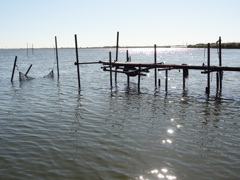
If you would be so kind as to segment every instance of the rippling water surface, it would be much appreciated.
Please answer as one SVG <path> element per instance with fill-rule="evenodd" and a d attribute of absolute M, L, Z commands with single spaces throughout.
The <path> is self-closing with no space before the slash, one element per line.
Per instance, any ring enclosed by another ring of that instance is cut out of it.
<path fill-rule="evenodd" d="M 137 92 L 137 77 L 130 78 L 130 90 L 126 86 L 126 76 L 122 74 L 118 75 L 118 81 L 111 91 L 109 84 L 109 73 L 102 71 L 100 64 L 92 65 L 84 65 L 80 66 L 81 76 L 81 92 L 78 91 L 74 49 L 59 49 L 60 79 L 56 79 L 56 67 L 54 51 L 50 49 L 38 49 L 27 56 L 26 50 L 0 50 L 0 132 L 0 179 L 121 179 L 146 180 L 165 179 L 169 180 L 180 179 L 238 179 L 240 175 L 240 133 L 239 110 L 240 104 L 239 91 L 239 72 L 224 72 L 223 89 L 221 94 L 216 93 L 215 72 L 211 76 L 211 93 L 208 99 L 205 94 L 206 76 L 198 71 L 190 71 L 186 91 L 182 92 L 182 73 L 177 70 L 169 71 L 169 81 L 168 92 L 165 92 L 164 82 L 165 72 L 158 73 L 162 87 L 155 89 L 153 72 L 151 71 L 149 76 L 141 78 L 141 93 Z M 195 65 L 207 64 L 203 49 L 190 49 L 170 48 L 168 49 L 158 49 L 158 62 L 178 64 L 184 63 Z M 108 52 L 112 51 L 114 56 L 115 49 L 79 49 L 79 55 L 80 61 L 91 61 L 108 60 Z M 143 61 L 153 62 L 153 49 L 128 49 L 133 61 Z M 240 50 L 223 50 L 223 66 L 239 66 Z M 18 72 L 26 72 L 30 64 L 34 64 L 28 75 L 36 79 L 19 83 Z M 10 82 L 14 58 L 18 55 L 17 68 L 13 83 Z M 211 54 L 212 58 L 212 64 L 218 65 L 217 51 L 213 49 Z M 55 79 L 42 78 L 54 68 Z M 125 61 L 125 49 L 120 49 L 120 60 Z"/>

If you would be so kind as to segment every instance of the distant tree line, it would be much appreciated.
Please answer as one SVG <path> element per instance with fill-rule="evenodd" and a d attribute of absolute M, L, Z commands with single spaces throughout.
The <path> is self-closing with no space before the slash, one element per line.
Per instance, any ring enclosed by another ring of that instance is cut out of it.
<path fill-rule="evenodd" d="M 240 42 L 230 42 L 226 43 L 222 43 L 221 46 L 222 44 L 222 48 L 227 49 L 240 49 Z M 186 47 L 191 48 L 206 48 L 207 46 L 207 44 L 199 43 L 200 44 L 193 45 L 189 45 Z M 218 48 L 218 43 L 210 43 L 211 48 Z"/>

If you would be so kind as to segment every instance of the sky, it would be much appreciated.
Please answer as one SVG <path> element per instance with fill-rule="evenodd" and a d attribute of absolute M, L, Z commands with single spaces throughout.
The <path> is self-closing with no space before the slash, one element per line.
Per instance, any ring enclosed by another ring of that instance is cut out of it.
<path fill-rule="evenodd" d="M 240 42 L 240 25 L 239 21 L 240 15 L 240 0 L 37 0 L 0 0 L 0 48 L 26 48 L 28 46 L 36 48 L 53 47 L 55 42 L 54 39 L 57 35 L 58 47 L 74 47 L 74 35 L 77 34 L 79 47 L 114 46 L 116 43 L 117 32 L 119 32 L 119 46 L 151 46 L 155 44 L 159 46 L 168 45 L 181 45 L 214 42 L 216 42 L 221 35 L 223 42 Z"/>

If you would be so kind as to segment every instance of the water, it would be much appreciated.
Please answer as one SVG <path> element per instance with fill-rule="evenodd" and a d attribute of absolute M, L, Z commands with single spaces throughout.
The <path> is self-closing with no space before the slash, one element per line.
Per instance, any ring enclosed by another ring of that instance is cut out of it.
<path fill-rule="evenodd" d="M 221 95 L 216 95 L 215 73 L 212 74 L 211 93 L 208 99 L 205 94 L 206 76 L 198 71 L 190 71 L 186 91 L 182 92 L 182 73 L 177 70 L 169 71 L 169 91 L 165 93 L 164 80 L 165 73 L 157 74 L 163 85 L 155 90 L 153 70 L 149 76 L 141 78 L 141 93 L 137 92 L 137 77 L 131 78 L 130 90 L 126 86 L 126 75 L 118 74 L 118 84 L 110 90 L 108 72 L 103 72 L 100 64 L 94 65 L 84 65 L 80 66 L 81 76 L 81 91 L 78 92 L 77 78 L 74 49 L 59 49 L 60 79 L 56 79 L 56 67 L 54 51 L 50 49 L 35 49 L 34 54 L 27 55 L 26 50 L 0 50 L 0 149 L 0 179 L 117 179 L 121 180 L 130 179 L 136 180 L 157 179 L 237 179 L 240 175 L 240 159 L 239 110 L 240 106 L 238 72 L 224 72 L 223 89 Z M 172 49 L 158 49 L 158 62 L 199 65 L 206 62 L 203 49 Z M 114 57 L 114 49 L 79 49 L 79 55 L 80 61 L 91 61 L 108 60 L 108 52 L 112 51 Z M 153 49 L 128 49 L 133 61 L 153 62 Z M 223 66 L 239 66 L 240 50 L 223 50 Z M 33 66 L 28 75 L 36 79 L 20 83 L 18 79 L 18 70 L 25 73 L 31 63 Z M 17 68 L 13 83 L 10 82 L 14 58 L 18 55 Z M 211 50 L 212 64 L 218 65 L 217 50 Z M 55 74 L 55 79 L 42 78 L 54 68 Z M 119 59 L 125 61 L 125 49 L 120 49 Z"/>

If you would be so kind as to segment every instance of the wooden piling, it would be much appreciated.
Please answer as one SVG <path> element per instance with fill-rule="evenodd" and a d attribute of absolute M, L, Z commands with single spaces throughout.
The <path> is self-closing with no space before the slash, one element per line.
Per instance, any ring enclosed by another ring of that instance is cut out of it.
<path fill-rule="evenodd" d="M 112 64 L 111 66 L 112 61 L 111 52 L 109 52 L 109 56 L 110 68 L 110 86 L 112 90 Z"/>
<path fill-rule="evenodd" d="M 75 33 L 75 45 L 76 55 L 77 69 L 78 80 L 78 84 L 79 90 L 81 88 L 80 79 L 80 71 L 79 64 L 78 49 L 77 40 L 77 36 Z"/>
<path fill-rule="evenodd" d="M 165 73 L 165 90 L 167 93 L 168 89 L 168 70 L 166 70 Z"/>
<path fill-rule="evenodd" d="M 139 65 L 138 70 L 138 92 L 140 92 L 140 81 L 141 71 L 141 67 Z"/>
<path fill-rule="evenodd" d="M 183 71 L 183 92 L 185 89 L 185 78 L 186 80 L 184 73 L 184 68 Z"/>
<path fill-rule="evenodd" d="M 208 48 L 207 53 L 207 62 L 208 60 L 207 65 L 207 81 L 206 94 L 208 94 L 209 96 L 210 92 L 210 43 L 208 43 L 208 47 L 206 48 Z"/>
<path fill-rule="evenodd" d="M 26 73 L 25 74 L 26 77 L 27 75 L 30 70 L 32 66 L 32 64 L 31 64 L 28 69 Z"/>
<path fill-rule="evenodd" d="M 17 56 L 15 56 L 15 58 L 12 72 L 11 81 L 12 82 L 13 81 L 15 69 L 17 60 Z"/>
<path fill-rule="evenodd" d="M 129 62 L 129 54 L 127 49 L 126 52 L 126 62 Z"/>
<path fill-rule="evenodd" d="M 219 72 L 217 72 L 216 75 L 216 91 L 218 94 L 219 88 Z"/>
<path fill-rule="evenodd" d="M 219 37 L 219 65 L 221 68 L 222 64 L 222 47 L 221 42 L 221 40 L 222 42 L 221 37 Z M 223 71 L 219 71 L 219 79 L 220 83 L 219 81 L 220 85 L 220 92 L 222 89 L 222 83 L 223 75 Z"/>
<path fill-rule="evenodd" d="M 117 32 L 117 36 L 116 49 L 116 60 L 114 61 L 118 61 L 118 56 L 119 42 L 119 32 Z M 115 74 L 115 83 L 117 83 L 117 73 L 116 71 Z M 117 65 L 115 69 L 117 71 L 117 67 L 118 69 Z"/>
<path fill-rule="evenodd" d="M 57 40 L 57 38 L 55 35 L 55 44 L 56 58 L 57 64 L 57 68 L 58 80 L 59 78 L 59 67 L 58 54 Z"/>
<path fill-rule="evenodd" d="M 32 43 L 32 55 L 34 55 L 34 48 Z"/>
<path fill-rule="evenodd" d="M 157 61 L 157 52 L 156 43 L 154 46 L 154 62 L 156 65 Z M 157 87 L 157 68 L 156 67 L 154 68 L 155 72 L 155 87 Z"/>

